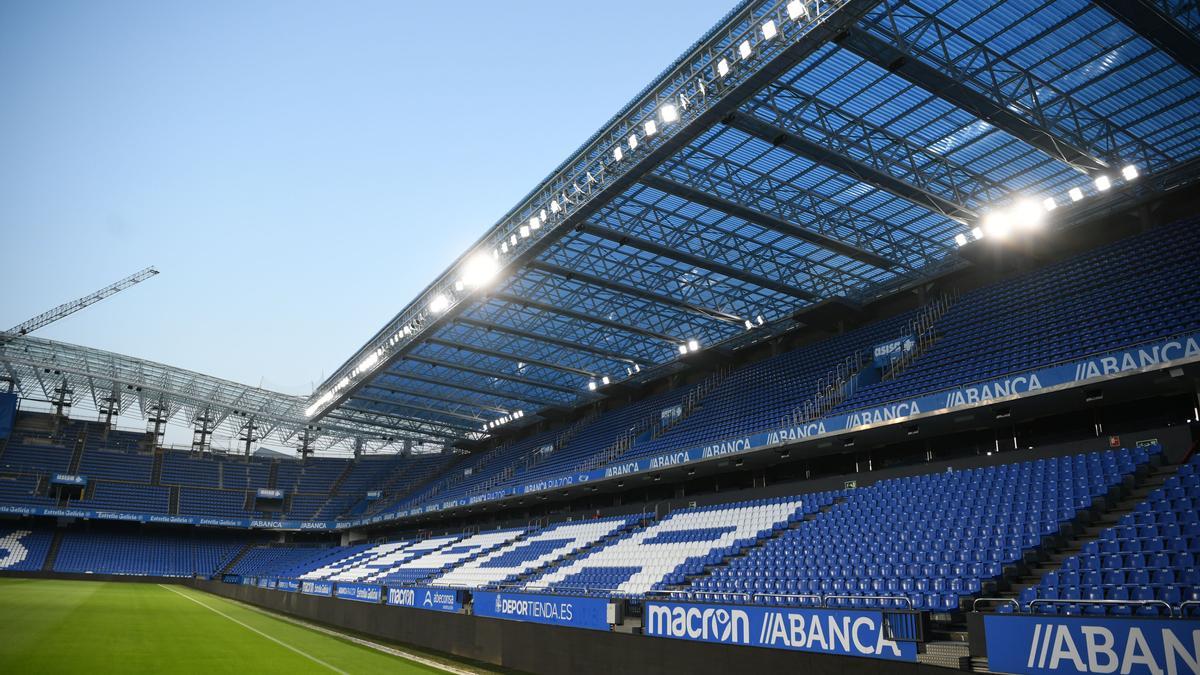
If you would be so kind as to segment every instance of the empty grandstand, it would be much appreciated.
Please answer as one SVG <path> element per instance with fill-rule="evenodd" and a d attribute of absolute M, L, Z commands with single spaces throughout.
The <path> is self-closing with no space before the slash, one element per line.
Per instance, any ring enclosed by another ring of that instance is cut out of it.
<path fill-rule="evenodd" d="M 333 634 L 382 652 L 404 644 L 481 664 L 525 672 L 733 672 L 748 668 L 875 671 L 1200 673 L 1200 161 L 1200 17 L 1193 2 L 1094 0 L 1021 3 L 1010 0 L 745 0 L 696 42 L 304 398 L 15 330 L 0 338 L 0 576 L 56 581 L 150 582 L 186 604 L 287 616 L 295 641 Z M 34 668 L 0 646 L 0 670 Z M 194 434 L 191 446 L 166 442 L 168 424 Z M 288 642 L 308 663 L 345 672 Z"/>

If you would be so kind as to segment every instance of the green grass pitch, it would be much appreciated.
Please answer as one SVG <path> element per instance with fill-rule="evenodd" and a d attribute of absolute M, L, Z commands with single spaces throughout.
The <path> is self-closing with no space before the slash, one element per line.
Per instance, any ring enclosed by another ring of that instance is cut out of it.
<path fill-rule="evenodd" d="M 348 673 L 445 673 L 439 670 L 303 627 L 230 601 L 185 587 L 135 583 L 12 579 L 0 579 L 0 673 Z"/>

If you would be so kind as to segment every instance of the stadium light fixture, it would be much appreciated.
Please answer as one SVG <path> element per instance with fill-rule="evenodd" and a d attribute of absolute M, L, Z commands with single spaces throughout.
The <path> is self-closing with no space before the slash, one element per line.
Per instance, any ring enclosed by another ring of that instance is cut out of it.
<path fill-rule="evenodd" d="M 518 228 L 519 236 L 522 238 L 528 238 L 530 234 L 530 229 L 528 225 L 522 225 Z"/>
<path fill-rule="evenodd" d="M 541 219 L 537 216 L 532 216 L 529 221 L 529 230 L 534 231 L 540 229 L 541 225 Z"/>
<path fill-rule="evenodd" d="M 988 236 L 994 237 L 1000 239 L 1007 237 L 1012 228 L 1012 222 L 1008 214 L 1002 211 L 994 211 L 985 216 L 983 225 L 984 229 Z"/>
<path fill-rule="evenodd" d="M 623 160 L 623 152 L 621 147 L 617 146 L 613 150 L 613 155 L 614 161 L 619 162 Z M 552 202 L 552 210 L 554 210 L 554 205 L 558 202 Z"/>
<path fill-rule="evenodd" d="M 595 391 L 597 387 L 597 382 L 593 380 L 588 382 L 588 389 L 591 391 Z"/>
<path fill-rule="evenodd" d="M 601 384 L 606 385 L 610 384 L 610 378 L 607 376 L 603 376 L 601 379 Z"/>
<path fill-rule="evenodd" d="M 1081 201 L 1084 197 L 1083 193 L 1081 189 L 1077 187 L 1072 187 L 1068 192 L 1069 198 L 1074 202 Z"/>
<path fill-rule="evenodd" d="M 688 344 L 687 344 L 689 351 L 694 352 L 699 351 L 700 345 L 698 341 L 694 339 L 688 341 Z"/>
<path fill-rule="evenodd" d="M 729 64 L 726 59 L 722 58 L 717 64 L 716 69 L 718 76 L 723 78 L 723 77 L 727 76 L 730 70 Z"/>
<path fill-rule="evenodd" d="M 429 306 L 430 311 L 439 314 L 443 312 L 449 307 L 450 301 L 446 295 L 442 294 L 437 294 L 431 299 Z"/>
<path fill-rule="evenodd" d="M 676 121 L 679 119 L 678 115 L 678 111 L 675 105 L 671 104 L 664 104 L 660 110 L 660 117 L 664 124 L 668 124 Z"/>
<path fill-rule="evenodd" d="M 962 233 L 960 233 L 955 236 L 954 240 L 959 247 L 965 246 L 968 242 L 968 239 L 966 235 Z"/>
<path fill-rule="evenodd" d="M 972 230 L 972 235 L 975 240 L 981 240 L 985 237 L 985 233 L 982 227 L 975 226 Z"/>
<path fill-rule="evenodd" d="M 1042 201 L 1042 205 L 1043 209 L 1047 212 L 1051 212 L 1057 208 L 1057 204 L 1056 200 L 1052 197 L 1048 197 Z"/>
<path fill-rule="evenodd" d="M 510 245 L 514 247 L 518 244 L 518 236 L 515 232 L 511 234 L 509 241 Z"/>
<path fill-rule="evenodd" d="M 752 54 L 752 46 L 748 40 L 743 40 L 739 45 L 738 50 L 739 56 L 744 60 L 749 59 Z"/>
<path fill-rule="evenodd" d="M 1100 175 L 1095 178 L 1094 183 L 1098 191 L 1107 191 L 1111 186 L 1111 179 L 1106 175 Z"/>
<path fill-rule="evenodd" d="M 1034 201 L 1027 199 L 1022 199 L 1016 203 L 1012 210 L 1012 217 L 1015 222 L 1016 227 L 1023 229 L 1034 229 L 1041 226 L 1044 216 L 1044 211 Z"/>
<path fill-rule="evenodd" d="M 550 209 L 551 213 L 556 214 L 560 212 L 561 208 L 560 203 L 556 200 L 552 200 L 550 204 Z"/>
<path fill-rule="evenodd" d="M 790 19 L 794 21 L 802 17 L 806 17 L 808 13 L 807 8 L 801 0 L 792 0 L 787 4 L 786 9 L 787 13 Z"/>
<path fill-rule="evenodd" d="M 657 131 L 657 124 L 653 119 L 649 119 L 644 123 L 643 128 L 645 136 L 649 137 L 654 135 Z"/>
<path fill-rule="evenodd" d="M 759 314 L 761 315 L 757 315 L 756 319 L 757 325 L 761 326 L 763 325 L 765 321 L 763 315 Z"/>
<path fill-rule="evenodd" d="M 638 142 L 637 138 L 635 134 L 631 134 L 628 138 L 628 146 L 631 151 L 636 150 L 637 146 L 638 146 Z"/>
<path fill-rule="evenodd" d="M 744 322 L 745 329 L 747 330 L 751 330 L 755 327 L 752 321 L 748 319 L 747 318 Z"/>
<path fill-rule="evenodd" d="M 1122 176 L 1127 181 L 1132 181 L 1139 177 L 1139 173 L 1137 167 L 1131 164 L 1122 168 Z"/>
<path fill-rule="evenodd" d="M 479 288 L 491 281 L 499 271 L 500 267 L 496 260 L 483 254 L 475 254 L 466 261 L 461 282 L 471 288 Z"/>
<path fill-rule="evenodd" d="M 688 352 L 688 347 L 686 344 L 682 344 L 678 346 L 679 353 L 682 355 L 686 355 Z"/>
<path fill-rule="evenodd" d="M 777 28 L 774 20 L 768 20 L 763 24 L 761 29 L 764 39 L 770 40 L 776 37 L 777 33 Z"/>

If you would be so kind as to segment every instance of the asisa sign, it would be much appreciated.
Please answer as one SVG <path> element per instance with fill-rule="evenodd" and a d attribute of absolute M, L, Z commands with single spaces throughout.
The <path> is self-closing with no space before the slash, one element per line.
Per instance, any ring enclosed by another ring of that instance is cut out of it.
<path fill-rule="evenodd" d="M 1200 620 L 1172 619 L 1136 619 L 989 615 L 984 617 L 989 667 L 993 672 L 1032 674 L 1120 673 L 1124 675 L 1165 675 L 1200 674 Z"/>
<path fill-rule="evenodd" d="M 750 606 L 730 606 L 682 603 L 648 602 L 645 608 L 644 628 L 647 635 L 687 640 L 792 650 L 903 661 L 916 661 L 916 644 L 911 642 L 897 642 L 887 638 L 883 626 L 883 614 L 876 611 L 805 609 L 786 609 Z"/>

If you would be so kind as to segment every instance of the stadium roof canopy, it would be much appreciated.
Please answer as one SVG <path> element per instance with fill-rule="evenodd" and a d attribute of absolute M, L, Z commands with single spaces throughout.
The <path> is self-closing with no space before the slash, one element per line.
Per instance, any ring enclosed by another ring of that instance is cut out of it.
<path fill-rule="evenodd" d="M 416 445 L 444 444 L 440 439 L 431 439 L 417 434 L 391 435 L 382 429 L 361 424 L 323 424 L 319 429 L 311 426 L 303 415 L 304 398 L 271 391 L 121 354 L 25 335 L 0 332 L 0 383 L 7 382 L 26 398 L 60 403 L 65 408 L 84 407 L 117 417 L 136 410 L 141 418 L 176 424 L 253 443 L 262 441 L 283 444 L 325 454 L 349 454 L 356 451 L 388 452 Z"/>
<path fill-rule="evenodd" d="M 1168 176 L 1193 178 L 1200 145 L 1200 13 L 1194 2 L 1159 0 L 757 0 L 742 3 L 506 214 L 478 242 L 365 344 L 307 401 L 304 412 L 310 420 L 368 425 L 452 440 L 479 437 L 490 424 L 535 419 L 538 410 L 575 406 L 603 395 L 607 384 L 655 377 L 679 366 L 682 352 L 736 346 L 780 330 L 796 312 L 833 298 L 861 303 L 967 264 L 956 255 L 956 238 L 1003 234 L 1056 208 L 1055 219 L 1161 187 Z"/>

